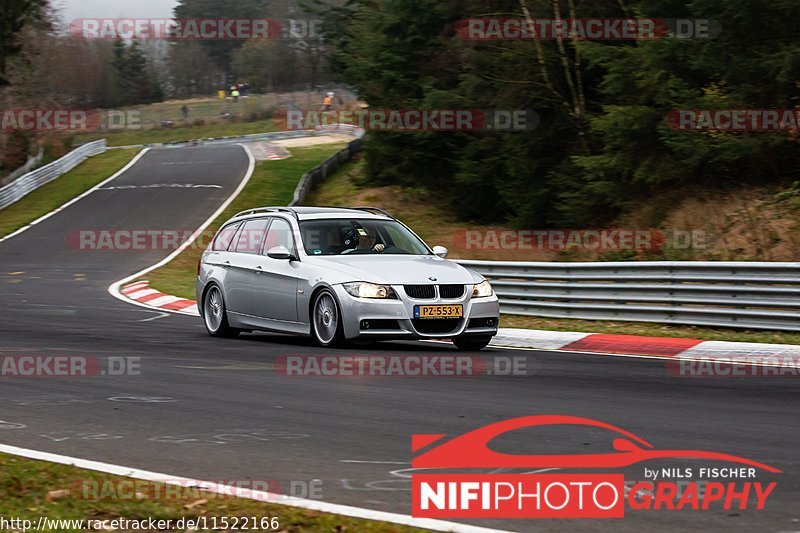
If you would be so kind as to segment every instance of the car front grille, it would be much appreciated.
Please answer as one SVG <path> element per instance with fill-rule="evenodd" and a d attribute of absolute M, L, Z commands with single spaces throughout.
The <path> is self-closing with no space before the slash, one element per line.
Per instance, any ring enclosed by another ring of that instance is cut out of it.
<path fill-rule="evenodd" d="M 435 285 L 405 285 L 404 288 L 405 291 L 408 296 L 415 299 L 435 299 Z"/>
<path fill-rule="evenodd" d="M 444 299 L 457 299 L 463 297 L 465 290 L 465 285 L 440 285 L 439 288 L 440 293 L 440 297 Z"/>
<path fill-rule="evenodd" d="M 412 321 L 415 330 L 422 334 L 442 334 L 451 333 L 457 330 L 461 323 L 462 319 L 416 319 Z"/>

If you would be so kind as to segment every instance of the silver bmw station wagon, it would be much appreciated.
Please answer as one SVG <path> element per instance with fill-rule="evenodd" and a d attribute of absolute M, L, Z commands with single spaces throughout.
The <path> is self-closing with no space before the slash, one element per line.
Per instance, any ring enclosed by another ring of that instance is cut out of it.
<path fill-rule="evenodd" d="M 357 208 L 267 207 L 240 213 L 224 224 L 202 256 L 198 268 L 197 295 L 198 306 L 209 334 L 216 337 L 231 337 L 243 332 L 264 331 L 311 336 L 319 346 L 331 347 L 355 340 L 450 339 L 461 350 L 479 350 L 487 346 L 497 331 L 499 319 L 499 302 L 489 282 L 477 273 L 446 259 L 448 249 L 441 247 L 429 248 L 409 227 L 378 208 Z"/>

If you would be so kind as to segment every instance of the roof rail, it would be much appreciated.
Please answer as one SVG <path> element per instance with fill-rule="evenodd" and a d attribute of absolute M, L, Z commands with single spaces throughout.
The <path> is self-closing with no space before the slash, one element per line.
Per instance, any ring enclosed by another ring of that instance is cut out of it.
<path fill-rule="evenodd" d="M 380 208 L 374 207 L 353 207 L 351 208 L 347 208 L 349 209 L 365 211 L 370 212 L 374 211 L 386 216 L 394 220 L 395 218 L 390 214 L 386 211 Z"/>
<path fill-rule="evenodd" d="M 297 213 L 294 209 L 287 207 L 264 207 L 260 208 L 257 208 L 246 210 L 236 214 L 233 218 L 261 213 L 272 213 L 279 212 L 288 213 L 292 214 L 295 218 L 299 220 L 299 217 Z"/>

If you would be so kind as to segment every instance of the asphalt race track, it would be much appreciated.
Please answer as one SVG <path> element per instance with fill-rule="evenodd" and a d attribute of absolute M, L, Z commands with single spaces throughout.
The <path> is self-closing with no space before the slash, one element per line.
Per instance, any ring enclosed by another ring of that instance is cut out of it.
<path fill-rule="evenodd" d="M 320 479 L 324 501 L 410 515 L 411 434 L 432 433 L 460 434 L 487 424 L 520 416 L 547 414 L 583 416 L 619 426 L 664 449 L 710 450 L 742 456 L 780 468 L 784 474 L 759 477 L 779 482 L 764 511 L 629 511 L 624 519 L 607 521 L 482 520 L 469 523 L 517 531 L 614 530 L 800 531 L 800 445 L 800 422 L 796 379 L 689 379 L 669 376 L 662 361 L 495 349 L 480 353 L 487 357 L 526 357 L 528 376 L 486 376 L 466 378 L 285 377 L 271 366 L 279 356 L 328 354 L 302 339 L 252 334 L 233 341 L 209 338 L 199 319 L 158 313 L 116 300 L 107 291 L 109 285 L 163 259 L 169 252 L 81 251 L 70 245 L 70 233 L 84 229 L 192 229 L 201 225 L 237 187 L 249 167 L 246 152 L 236 145 L 153 150 L 113 182 L 52 217 L 0 245 L 0 355 L 80 355 L 100 358 L 141 357 L 141 375 L 76 378 L 0 377 L 0 443 L 175 475 L 211 480 L 278 480 L 284 488 Z M 497 441 L 499 450 L 533 454 L 591 453 L 611 450 L 605 432 L 547 428 L 514 433 Z M 346 354 L 429 355 L 456 353 L 449 344 L 391 343 L 346 349 Z M 674 467 L 701 464 L 669 460 L 625 469 L 626 479 L 643 479 L 643 467 Z M 215 185 L 221 188 L 142 187 L 172 184 Z"/>

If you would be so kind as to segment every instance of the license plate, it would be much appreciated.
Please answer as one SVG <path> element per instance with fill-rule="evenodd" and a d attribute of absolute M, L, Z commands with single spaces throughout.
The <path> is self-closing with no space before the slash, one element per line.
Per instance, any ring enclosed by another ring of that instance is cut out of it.
<path fill-rule="evenodd" d="M 459 318 L 463 317 L 463 305 L 430 305 L 428 306 L 414 306 L 414 317 L 417 319 L 434 319 L 455 318 Z"/>

